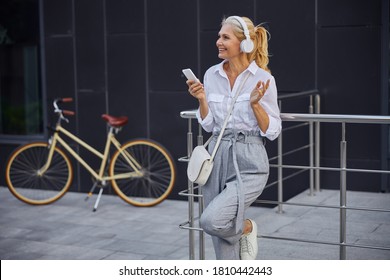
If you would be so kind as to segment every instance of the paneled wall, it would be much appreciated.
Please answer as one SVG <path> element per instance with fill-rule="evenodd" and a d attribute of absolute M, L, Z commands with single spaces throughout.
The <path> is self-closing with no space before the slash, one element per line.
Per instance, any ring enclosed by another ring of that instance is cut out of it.
<path fill-rule="evenodd" d="M 381 30 L 382 26 L 381 19 L 381 1 L 349 1 L 345 0 L 336 2 L 330 1 L 318 1 L 318 26 L 317 30 L 318 36 L 318 86 L 322 94 L 322 109 L 324 113 L 334 114 L 381 115 Z M 387 151 L 381 150 L 380 142 L 381 136 L 381 125 L 347 125 L 346 139 L 348 143 L 347 153 L 349 161 L 346 166 L 354 168 L 381 169 L 380 156 Z M 322 164 L 328 166 L 340 166 L 339 159 L 339 143 L 335 140 L 335 136 L 341 137 L 341 125 L 323 125 L 322 130 Z M 380 187 L 380 175 L 363 173 L 348 173 L 348 189 L 378 191 Z M 324 186 L 338 186 L 339 180 L 337 176 L 325 172 L 322 182 Z"/>
<path fill-rule="evenodd" d="M 160 142 L 169 149 L 175 160 L 186 153 L 187 121 L 180 118 L 180 111 L 196 108 L 198 102 L 188 95 L 181 69 L 189 67 L 201 78 L 209 66 L 219 62 L 215 45 L 222 17 L 232 15 L 244 15 L 250 17 L 257 24 L 262 23 L 270 32 L 269 48 L 271 55 L 269 66 L 276 79 L 279 94 L 285 94 L 318 88 L 321 93 L 321 109 L 323 113 L 348 114 L 380 114 L 381 90 L 381 60 L 389 58 L 381 58 L 381 12 L 383 0 L 340 0 L 336 1 L 316 0 L 275 1 L 247 0 L 86 0 L 41 0 L 44 43 L 42 50 L 44 96 L 47 101 L 48 119 L 52 116 L 51 100 L 55 97 L 66 96 L 74 97 L 75 103 L 66 107 L 76 110 L 77 115 L 71 118 L 69 129 L 99 149 L 103 149 L 106 127 L 100 116 L 104 113 L 129 116 L 130 122 L 119 135 L 120 140 L 141 137 L 149 137 Z M 379 127 L 352 126 L 348 133 L 350 166 L 380 167 L 380 144 L 370 144 L 381 137 Z M 333 136 L 340 134 L 341 128 L 324 124 L 321 141 L 321 164 L 338 166 L 339 142 Z M 373 191 L 378 191 L 380 187 L 380 176 L 348 177 L 351 188 Z M 308 187 L 307 174 L 286 182 L 286 198 L 291 196 Z M 78 167 L 73 191 L 88 191 L 92 184 L 90 177 L 83 169 Z M 185 164 L 177 162 L 179 176 L 173 197 L 186 186 Z M 338 188 L 338 174 L 323 173 L 322 180 L 324 188 Z M 308 139 L 305 131 L 286 140 L 288 145 Z M 307 109 L 294 104 L 285 104 L 282 111 L 302 111 Z M 97 159 L 80 149 L 81 154 L 98 166 Z M 276 143 L 267 143 L 270 154 L 274 154 Z M 266 191 L 264 196 L 274 196 L 275 191 Z M 291 161 L 300 161 L 302 156 L 295 156 Z"/>

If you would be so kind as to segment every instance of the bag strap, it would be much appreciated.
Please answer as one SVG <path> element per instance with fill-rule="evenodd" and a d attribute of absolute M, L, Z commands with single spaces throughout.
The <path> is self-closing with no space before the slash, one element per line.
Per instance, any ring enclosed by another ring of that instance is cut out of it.
<path fill-rule="evenodd" d="M 225 119 L 219 135 L 215 146 L 211 156 L 210 160 L 213 161 L 220 143 L 223 136 L 224 130 L 225 130 L 230 116 L 233 110 L 234 106 L 239 94 L 241 91 L 244 85 L 250 74 L 249 70 L 247 74 L 247 75 L 241 83 L 240 86 L 237 91 L 232 103 L 230 107 L 227 115 Z M 211 136 L 206 143 L 205 145 L 206 147 L 211 140 L 212 136 Z"/>

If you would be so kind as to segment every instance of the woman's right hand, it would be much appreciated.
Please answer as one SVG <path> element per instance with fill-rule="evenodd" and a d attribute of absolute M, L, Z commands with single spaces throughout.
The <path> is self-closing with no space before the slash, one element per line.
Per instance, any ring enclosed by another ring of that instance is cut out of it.
<path fill-rule="evenodd" d="M 191 80 L 187 80 L 186 82 L 188 86 L 188 91 L 191 95 L 199 100 L 199 101 L 204 100 L 206 95 L 205 94 L 204 88 L 202 83 L 195 81 Z"/>

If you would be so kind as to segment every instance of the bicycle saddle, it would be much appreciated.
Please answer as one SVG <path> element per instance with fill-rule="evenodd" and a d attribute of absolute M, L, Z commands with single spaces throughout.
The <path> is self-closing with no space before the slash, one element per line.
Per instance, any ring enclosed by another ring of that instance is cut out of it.
<path fill-rule="evenodd" d="M 107 114 L 103 114 L 102 116 L 103 120 L 105 120 L 110 126 L 115 127 L 117 128 L 122 127 L 128 122 L 128 117 L 124 116 L 119 117 L 115 117 Z"/>

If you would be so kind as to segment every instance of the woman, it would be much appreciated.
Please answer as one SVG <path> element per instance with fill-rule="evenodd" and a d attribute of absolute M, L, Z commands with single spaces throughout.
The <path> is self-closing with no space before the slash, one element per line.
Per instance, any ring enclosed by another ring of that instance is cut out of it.
<path fill-rule="evenodd" d="M 251 20 L 245 17 L 232 16 L 223 20 L 216 44 L 218 51 L 218 57 L 224 61 L 207 69 L 204 78 L 204 84 L 197 81 L 188 80 L 187 84 L 191 95 L 198 99 L 199 107 L 197 114 L 198 121 L 206 131 L 213 133 L 213 138 L 209 145 L 210 153 L 214 147 L 228 110 L 241 82 L 248 76 L 238 97 L 215 158 L 213 171 L 203 189 L 204 198 L 206 207 L 201 216 L 200 224 L 204 231 L 212 236 L 213 243 L 217 259 L 255 259 L 258 251 L 257 238 L 257 225 L 253 220 L 245 219 L 245 211 L 257 198 L 262 192 L 267 181 L 269 173 L 268 157 L 264 145 L 265 138 L 273 140 L 278 136 L 281 130 L 281 123 L 277 101 L 277 91 L 274 78 L 267 67 L 268 61 L 268 50 L 267 31 L 261 26 L 254 26 Z"/>

